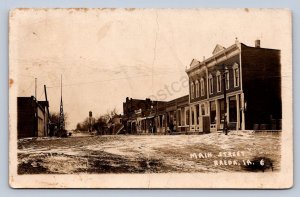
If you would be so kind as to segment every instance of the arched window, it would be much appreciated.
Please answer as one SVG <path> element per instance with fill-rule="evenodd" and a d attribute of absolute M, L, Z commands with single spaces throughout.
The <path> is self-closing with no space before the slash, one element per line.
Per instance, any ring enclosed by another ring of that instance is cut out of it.
<path fill-rule="evenodd" d="M 209 93 L 212 94 L 213 94 L 213 77 L 210 73 L 209 75 Z"/>
<path fill-rule="evenodd" d="M 240 77 L 239 70 L 239 66 L 236 62 L 233 66 L 234 81 L 234 87 L 238 87 L 239 85 Z"/>
<path fill-rule="evenodd" d="M 199 96 L 199 83 L 197 79 L 195 83 L 196 89 L 196 98 L 200 97 Z"/>
<path fill-rule="evenodd" d="M 216 74 L 217 86 L 217 92 L 221 92 L 221 84 L 222 80 L 221 79 L 221 75 L 219 71 L 218 70 Z"/>
<path fill-rule="evenodd" d="M 200 80 L 201 96 L 204 96 L 205 95 L 205 91 L 204 80 L 202 77 Z"/>
<path fill-rule="evenodd" d="M 190 90 L 191 94 L 191 99 L 194 99 L 195 97 L 195 91 L 194 82 L 191 82 L 191 86 L 190 84 L 191 88 L 191 92 Z"/>
<path fill-rule="evenodd" d="M 224 75 L 225 78 L 226 90 L 228 90 L 230 86 L 229 81 L 229 72 L 226 66 L 225 71 L 225 77 Z"/>

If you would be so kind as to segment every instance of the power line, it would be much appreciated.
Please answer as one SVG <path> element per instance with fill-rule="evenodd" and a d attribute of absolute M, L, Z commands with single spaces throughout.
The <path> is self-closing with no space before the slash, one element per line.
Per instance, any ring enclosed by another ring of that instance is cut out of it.
<path fill-rule="evenodd" d="M 106 82 L 119 80 L 130 79 L 134 78 L 147 77 L 151 77 L 154 75 L 149 74 L 147 75 L 143 75 L 130 77 L 126 77 L 111 79 L 104 80 L 98 81 L 85 82 L 77 83 L 70 84 L 64 85 L 62 86 L 65 87 L 75 86 L 84 85 L 97 83 L 101 83 Z M 56 86 L 50 86 L 46 88 L 56 88 L 61 86 L 58 85 Z M 178 73 L 179 72 L 172 72 L 174 73 L 169 73 L 166 75 L 174 74 Z M 165 73 L 163 74 L 159 74 L 153 76 L 165 75 L 167 74 Z"/>

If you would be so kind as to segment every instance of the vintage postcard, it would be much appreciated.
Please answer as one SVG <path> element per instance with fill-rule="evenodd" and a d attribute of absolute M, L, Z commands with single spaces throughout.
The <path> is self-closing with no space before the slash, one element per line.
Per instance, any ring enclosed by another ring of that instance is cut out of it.
<path fill-rule="evenodd" d="M 20 9 L 11 10 L 9 16 L 9 181 L 12 188 L 279 188 L 289 188 L 293 186 L 293 126 L 292 93 L 292 34 L 291 11 L 284 9 L 81 9 Z"/>

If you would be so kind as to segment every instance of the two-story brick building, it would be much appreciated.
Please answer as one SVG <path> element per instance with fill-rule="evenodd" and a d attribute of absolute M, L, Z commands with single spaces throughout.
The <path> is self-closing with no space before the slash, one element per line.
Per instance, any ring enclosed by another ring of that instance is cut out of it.
<path fill-rule="evenodd" d="M 144 99 L 133 99 L 127 97 L 125 102 L 123 102 L 123 115 L 122 119 L 125 129 L 128 134 L 146 134 L 151 133 L 164 132 L 163 125 L 164 125 L 163 121 L 165 116 L 164 117 L 165 111 L 165 101 L 153 101 L 148 98 Z"/>
<path fill-rule="evenodd" d="M 122 118 L 123 124 L 125 129 L 128 134 L 157 134 L 180 133 L 185 133 L 189 131 L 189 115 L 186 114 L 186 110 L 189 110 L 189 95 L 185 95 L 187 96 L 180 97 L 170 101 L 153 101 L 147 98 L 146 100 L 138 99 L 126 98 L 126 102 L 123 103 L 123 114 Z"/>
<path fill-rule="evenodd" d="M 212 56 L 202 61 L 192 60 L 190 67 L 186 71 L 189 77 L 189 92 L 190 98 L 188 111 L 190 116 L 189 125 L 190 131 L 203 131 L 203 125 L 209 119 L 211 131 L 223 129 L 224 116 L 231 129 L 244 130 L 248 130 L 270 129 L 277 130 L 281 129 L 281 77 L 280 50 L 273 49 L 261 48 L 259 39 L 255 41 L 255 47 L 248 46 L 236 40 L 234 44 L 227 48 L 217 45 L 213 51 Z M 226 91 L 226 104 L 225 106 L 224 91 Z"/>

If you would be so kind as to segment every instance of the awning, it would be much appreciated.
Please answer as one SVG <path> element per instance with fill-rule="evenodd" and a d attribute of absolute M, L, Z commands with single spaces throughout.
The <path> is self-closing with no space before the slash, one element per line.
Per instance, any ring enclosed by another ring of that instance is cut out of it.
<path fill-rule="evenodd" d="M 137 118 L 138 121 L 145 120 L 147 118 L 145 117 L 140 117 L 142 118 Z"/>
<path fill-rule="evenodd" d="M 156 116 L 150 116 L 146 117 L 146 119 L 151 119 L 155 117 Z"/>
<path fill-rule="evenodd" d="M 149 116 L 145 117 L 137 118 L 138 121 L 142 120 L 151 119 L 155 117 L 156 116 Z"/>

